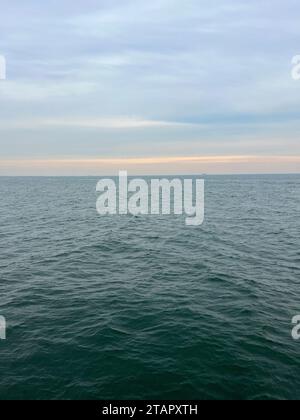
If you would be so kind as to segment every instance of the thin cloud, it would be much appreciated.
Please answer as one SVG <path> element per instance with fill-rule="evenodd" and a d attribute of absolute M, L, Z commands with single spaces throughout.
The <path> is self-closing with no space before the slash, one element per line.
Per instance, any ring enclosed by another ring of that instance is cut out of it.
<path fill-rule="evenodd" d="M 177 122 L 153 120 L 149 120 L 135 117 L 112 117 L 110 118 L 68 118 L 60 119 L 62 118 L 48 119 L 30 119 L 7 121 L 1 122 L 0 127 L 2 130 L 29 129 L 33 130 L 35 129 L 58 128 L 67 128 L 98 129 L 108 129 L 112 130 L 129 129 L 164 128 L 163 127 L 193 126 L 193 124 Z"/>

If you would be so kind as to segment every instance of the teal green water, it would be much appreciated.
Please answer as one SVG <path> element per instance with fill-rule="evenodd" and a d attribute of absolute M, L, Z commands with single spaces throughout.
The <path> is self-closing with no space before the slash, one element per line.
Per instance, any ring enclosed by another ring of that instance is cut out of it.
<path fill-rule="evenodd" d="M 300 312 L 300 241 L 299 236 L 300 176 L 242 176 L 206 177 L 206 221 L 201 227 L 186 227 L 181 217 L 133 217 L 129 216 L 101 217 L 95 211 L 97 178 L 0 178 L 0 249 L 0 315 L 5 316 L 8 324 L 7 341 L 0 341 L 0 399 L 127 399 L 225 399 L 300 398 L 300 343 L 291 339 L 291 318 Z"/>

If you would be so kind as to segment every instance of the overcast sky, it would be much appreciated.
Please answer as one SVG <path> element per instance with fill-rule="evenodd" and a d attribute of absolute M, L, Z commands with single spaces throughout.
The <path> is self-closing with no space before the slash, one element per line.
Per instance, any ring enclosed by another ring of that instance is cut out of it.
<path fill-rule="evenodd" d="M 300 172 L 300 83 L 291 78 L 291 58 L 300 53 L 300 0 L 150 0 L 12 0 L 1 3 L 0 26 L 0 53 L 7 59 L 7 80 L 0 82 L 0 174 L 98 174 L 124 169 L 145 173 L 181 171 L 185 173 L 206 172 Z"/>

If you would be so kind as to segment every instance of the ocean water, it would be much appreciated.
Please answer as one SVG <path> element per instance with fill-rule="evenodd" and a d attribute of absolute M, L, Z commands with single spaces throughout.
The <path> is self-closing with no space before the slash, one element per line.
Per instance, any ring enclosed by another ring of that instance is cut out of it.
<path fill-rule="evenodd" d="M 300 176 L 295 175 L 271 176 L 206 176 L 206 220 L 201 227 L 186 227 L 182 217 L 129 216 L 101 217 L 95 212 L 97 178 L 0 178 L 0 314 L 7 319 L 7 340 L 0 342 L 0 399 L 300 399 L 300 343 L 291 338 L 292 317 L 300 313 L 300 240 L 299 236 Z"/>

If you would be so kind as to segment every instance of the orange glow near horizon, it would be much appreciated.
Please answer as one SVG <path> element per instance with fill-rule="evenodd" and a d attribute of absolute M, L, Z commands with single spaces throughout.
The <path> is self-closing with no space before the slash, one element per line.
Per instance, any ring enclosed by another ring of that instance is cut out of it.
<path fill-rule="evenodd" d="M 30 159 L 0 159 L 0 175 L 11 174 L 49 174 L 53 175 L 66 174 L 85 175 L 116 172 L 121 169 L 127 169 L 133 173 L 148 174 L 157 173 L 161 174 L 178 173 L 197 173 L 201 172 L 216 173 L 233 173 L 278 172 L 300 172 L 300 156 L 277 156 L 234 155 L 230 156 L 181 156 L 151 157 L 111 158 L 60 158 L 46 159 L 42 158 Z"/>
<path fill-rule="evenodd" d="M 148 165 L 165 163 L 188 162 L 199 162 L 222 163 L 247 162 L 295 162 L 300 162 L 300 156 L 271 156 L 239 155 L 234 156 L 196 156 L 190 157 L 186 156 L 162 157 L 140 157 L 126 158 L 70 158 L 48 159 L 0 159 L 0 165 L 14 165 L 18 164 L 25 165 L 46 165 L 44 164 L 53 165 L 77 164 L 81 165 L 98 164 L 119 164 L 138 165 L 136 164 Z"/>

